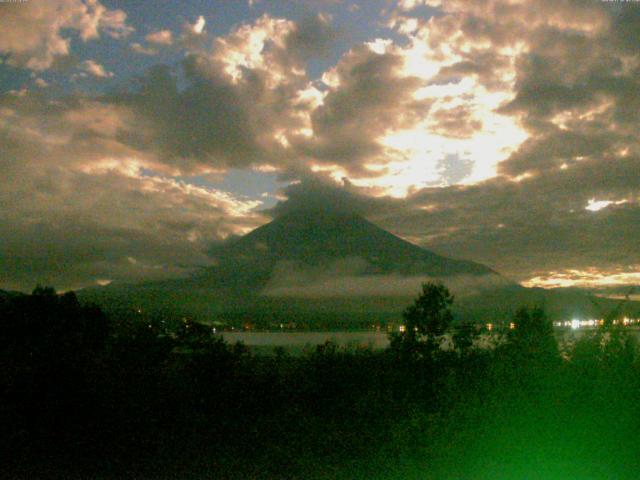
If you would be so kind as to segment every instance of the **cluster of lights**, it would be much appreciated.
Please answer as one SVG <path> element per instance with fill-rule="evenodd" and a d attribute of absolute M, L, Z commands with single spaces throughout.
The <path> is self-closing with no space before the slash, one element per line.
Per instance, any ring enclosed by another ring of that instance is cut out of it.
<path fill-rule="evenodd" d="M 560 328 L 564 327 L 576 330 L 582 328 L 593 328 L 605 325 L 603 319 L 588 319 L 584 320 L 578 319 L 573 319 L 571 320 L 553 322 L 553 326 Z M 636 319 L 625 317 L 619 320 L 617 319 L 612 321 L 613 325 L 631 326 L 630 325 L 640 324 L 640 319 Z M 486 330 L 490 332 L 494 330 L 497 324 L 491 323 L 486 323 L 485 326 Z M 514 322 L 510 322 L 507 327 L 511 330 L 514 330 L 517 326 Z M 402 333 L 406 332 L 406 325 L 399 325 L 399 332 Z"/>
<path fill-rule="evenodd" d="M 571 320 L 554 322 L 554 327 L 569 327 L 574 330 L 582 328 L 592 328 L 604 325 L 604 319 L 589 319 L 585 320 L 577 319 L 573 319 Z M 627 326 L 635 324 L 640 323 L 640 319 L 633 319 L 626 317 L 619 320 L 617 319 L 612 321 L 612 325 L 620 325 Z"/>
<path fill-rule="evenodd" d="M 492 323 L 486 323 L 485 326 L 487 330 L 487 331 L 491 331 L 494 329 L 495 325 Z M 516 328 L 516 324 L 514 322 L 510 322 L 508 326 L 508 327 L 510 330 L 514 330 Z"/>

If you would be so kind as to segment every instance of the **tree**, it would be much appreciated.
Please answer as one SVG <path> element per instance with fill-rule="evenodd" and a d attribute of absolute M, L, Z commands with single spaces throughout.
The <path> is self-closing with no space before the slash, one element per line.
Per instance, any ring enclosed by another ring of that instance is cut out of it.
<path fill-rule="evenodd" d="M 515 328 L 509 331 L 509 339 L 512 346 L 516 352 L 527 360 L 550 362 L 556 362 L 559 358 L 558 344 L 553 331 L 553 327 L 551 322 L 542 308 L 538 307 L 531 309 L 523 307 L 516 312 L 514 319 Z"/>
<path fill-rule="evenodd" d="M 429 354 L 437 348 L 437 341 L 447 330 L 453 318 L 450 308 L 455 298 L 442 283 L 428 282 L 422 284 L 422 292 L 408 308 L 403 312 L 404 326 L 404 331 L 391 336 L 391 345 L 393 349 L 400 350 L 412 354 L 421 353 Z"/>
<path fill-rule="evenodd" d="M 460 355 L 467 356 L 471 354 L 473 350 L 474 343 L 480 332 L 480 326 L 470 321 L 465 321 L 458 326 L 455 330 L 453 337 L 454 344 Z"/>

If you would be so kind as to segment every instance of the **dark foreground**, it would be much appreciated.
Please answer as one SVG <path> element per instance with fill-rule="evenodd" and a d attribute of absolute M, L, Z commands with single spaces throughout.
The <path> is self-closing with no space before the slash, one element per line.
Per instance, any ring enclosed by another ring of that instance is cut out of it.
<path fill-rule="evenodd" d="M 0 301 L 1 340 L 0 375 L 1 400 L 0 473 L 3 478 L 74 478 L 355 479 L 636 479 L 640 466 L 640 359 L 633 339 L 612 328 L 586 335 L 566 352 L 558 352 L 551 330 L 539 313 L 520 312 L 518 327 L 507 336 L 508 342 L 492 351 L 472 348 L 473 328 L 456 335 L 456 350 L 444 353 L 428 343 L 397 339 L 387 351 L 344 350 L 328 344 L 302 356 L 255 356 L 239 345 L 230 346 L 196 328 L 184 327 L 172 337 L 159 338 L 153 328 L 105 318 L 99 309 L 79 306 L 73 295 L 57 296 L 42 288 L 35 295 Z"/>

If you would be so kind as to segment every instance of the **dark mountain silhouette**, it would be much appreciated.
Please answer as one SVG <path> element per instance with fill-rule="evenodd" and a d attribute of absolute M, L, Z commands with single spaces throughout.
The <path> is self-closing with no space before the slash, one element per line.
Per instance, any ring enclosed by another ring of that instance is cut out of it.
<path fill-rule="evenodd" d="M 444 257 L 410 243 L 376 226 L 357 214 L 326 211 L 303 210 L 285 214 L 246 235 L 214 248 L 211 252 L 215 265 L 194 276 L 195 283 L 224 288 L 262 288 L 270 281 L 277 265 L 285 261 L 291 266 L 303 267 L 307 269 L 319 269 L 343 260 L 358 259 L 356 271 L 343 270 L 342 274 L 372 275 L 393 274 L 408 276 L 424 275 L 442 278 L 458 275 L 480 276 L 484 275 L 499 276 L 496 272 L 485 266 L 471 261 L 459 260 Z"/>
<path fill-rule="evenodd" d="M 592 297 L 583 291 L 569 289 L 554 291 L 526 288 L 500 275 L 489 267 L 470 261 L 447 258 L 408 242 L 376 226 L 357 214 L 324 210 L 300 210 L 287 213 L 241 237 L 220 244 L 211 249 L 212 264 L 188 278 L 143 283 L 136 285 L 113 284 L 80 292 L 80 298 L 97 303 L 104 307 L 134 305 L 141 309 L 192 315 L 205 320 L 216 319 L 238 323 L 248 321 L 266 326 L 291 321 L 325 327 L 364 325 L 383 320 L 396 321 L 418 291 L 421 282 L 430 278 L 442 281 L 455 292 L 454 311 L 458 320 L 487 321 L 509 318 L 519 306 L 544 306 L 552 319 L 597 316 L 599 308 L 610 310 L 615 302 L 598 299 L 602 307 L 595 306 Z"/>
<path fill-rule="evenodd" d="M 24 295 L 24 293 L 15 291 L 9 291 L 0 289 L 0 301 L 3 301 Z"/>

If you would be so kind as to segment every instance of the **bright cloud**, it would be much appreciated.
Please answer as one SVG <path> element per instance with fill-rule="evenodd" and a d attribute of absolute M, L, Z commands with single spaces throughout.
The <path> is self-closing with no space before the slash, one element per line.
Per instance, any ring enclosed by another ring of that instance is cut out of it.
<path fill-rule="evenodd" d="M 640 283 L 640 265 L 634 270 L 624 272 L 614 271 L 600 271 L 594 268 L 587 270 L 569 270 L 561 272 L 554 272 L 541 276 L 534 277 L 522 283 L 524 286 L 531 287 L 553 288 L 568 287 L 579 287 L 592 288 L 614 286 L 634 285 Z"/>
<path fill-rule="evenodd" d="M 627 203 L 627 200 L 614 201 L 602 200 L 596 200 L 592 198 L 589 200 L 588 205 L 584 208 L 590 211 L 595 212 L 599 211 L 611 205 L 618 205 Z"/>
<path fill-rule="evenodd" d="M 203 35 L 206 24 L 206 19 L 201 14 L 193 24 L 185 24 L 185 31 L 191 34 L 196 35 Z"/>
<path fill-rule="evenodd" d="M 97 39 L 102 33 L 115 38 L 123 37 L 132 32 L 133 28 L 126 23 L 126 13 L 121 10 L 109 10 L 96 0 L 49 0 L 45 2 L 34 1 L 28 2 L 4 2 L 0 4 L 0 23 L 3 27 L 0 39 L 0 53 L 8 54 L 8 65 L 28 68 L 34 70 L 47 70 L 57 57 L 70 55 L 70 44 L 69 31 L 75 31 L 83 41 Z"/>
<path fill-rule="evenodd" d="M 228 36 L 217 38 L 213 58 L 224 65 L 224 70 L 236 83 L 242 76 L 243 69 L 264 69 L 269 71 L 273 82 L 285 80 L 285 72 L 280 71 L 277 59 L 272 57 L 265 52 L 266 45 L 270 44 L 280 49 L 284 47 L 285 38 L 293 29 L 294 23 L 286 20 L 271 18 L 265 15 L 252 25 L 245 25 L 237 29 Z"/>
<path fill-rule="evenodd" d="M 163 45 L 171 45 L 173 42 L 173 33 L 169 30 L 162 30 L 153 32 L 145 36 L 146 41 L 151 43 Z M 204 17 L 200 17 L 204 21 Z M 204 28 L 204 24 L 203 22 L 202 28 Z"/>
<path fill-rule="evenodd" d="M 101 78 L 107 78 L 115 76 L 112 72 L 107 71 L 104 67 L 93 60 L 86 60 L 80 64 L 79 68 L 84 72 L 94 77 Z"/>

